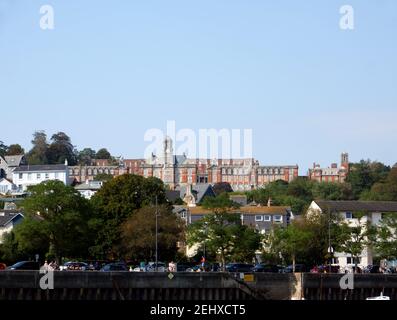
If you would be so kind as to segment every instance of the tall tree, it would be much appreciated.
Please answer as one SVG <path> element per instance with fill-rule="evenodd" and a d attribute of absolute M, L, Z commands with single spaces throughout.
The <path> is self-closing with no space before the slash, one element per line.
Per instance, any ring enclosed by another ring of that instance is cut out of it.
<path fill-rule="evenodd" d="M 30 165 L 47 164 L 48 164 L 47 151 L 48 148 L 47 137 L 46 133 L 43 131 L 36 131 L 33 135 L 33 140 L 31 141 L 33 146 L 31 150 L 29 152 L 27 156 L 27 160 Z"/>
<path fill-rule="evenodd" d="M 158 204 L 167 204 L 163 182 L 156 178 L 146 178 L 136 175 L 128 175 L 126 174 L 115 178 L 105 183 L 101 189 L 93 196 L 92 201 L 95 210 L 94 219 L 92 222 L 93 226 L 97 228 L 96 245 L 91 248 L 91 252 L 97 256 L 110 257 L 119 257 L 122 253 L 120 249 L 121 235 L 121 231 L 120 227 L 129 217 L 133 216 L 136 210 L 148 205 L 154 204 L 157 195 Z"/>
<path fill-rule="evenodd" d="M 15 155 L 21 155 L 25 153 L 25 150 L 18 144 L 11 144 L 8 148 L 6 155 L 12 156 Z"/>
<path fill-rule="evenodd" d="M 81 165 L 91 165 L 96 156 L 96 151 L 90 148 L 84 148 L 83 150 L 79 152 L 78 157 L 78 163 Z"/>
<path fill-rule="evenodd" d="M 69 136 L 63 132 L 58 132 L 51 137 L 51 143 L 47 151 L 47 157 L 50 164 L 62 164 L 67 160 L 69 165 L 75 165 L 77 162 L 77 158 L 75 149 L 73 145 Z"/>
<path fill-rule="evenodd" d="M 29 188 L 30 196 L 24 200 L 23 205 L 26 213 L 32 217 L 41 218 L 41 225 L 48 238 L 49 248 L 49 254 L 54 256 L 59 262 L 62 257 L 67 256 L 87 256 L 89 246 L 92 239 L 88 226 L 88 221 L 92 215 L 88 201 L 81 196 L 73 187 L 65 186 L 61 181 L 51 180 Z"/>
<path fill-rule="evenodd" d="M 384 259 L 392 260 L 397 259 L 397 213 L 390 213 L 386 214 L 382 214 L 382 219 L 378 225 L 371 226 L 370 237 L 370 242 L 375 253 L 379 258 Z"/>
<path fill-rule="evenodd" d="M 98 150 L 96 154 L 96 159 L 109 159 L 109 161 L 112 157 L 109 151 L 105 148 L 102 148 Z"/>
<path fill-rule="evenodd" d="M 206 198 L 203 202 L 203 207 L 211 212 L 205 215 L 202 219 L 188 226 L 187 239 L 188 245 L 193 246 L 206 247 L 207 251 L 218 256 L 223 269 L 227 262 L 236 259 L 243 259 L 250 262 L 255 253 L 261 246 L 261 237 L 255 230 L 241 224 L 240 215 L 233 210 L 239 207 L 235 202 L 231 201 L 226 193 L 224 193 L 214 198 Z"/>
<path fill-rule="evenodd" d="M 397 201 L 397 167 L 391 170 L 388 175 L 384 182 L 379 182 L 374 184 L 369 192 L 363 193 L 361 198 L 364 200 L 387 201 Z"/>
<path fill-rule="evenodd" d="M 122 235 L 121 247 L 127 258 L 139 260 L 154 259 L 155 255 L 156 241 L 156 211 L 158 222 L 157 232 L 158 238 L 158 259 L 161 261 L 169 261 L 175 259 L 177 252 L 177 242 L 183 240 L 184 223 L 179 217 L 174 214 L 169 206 L 161 205 L 157 209 L 153 206 L 147 206 L 138 210 L 134 215 L 130 217 L 121 225 Z"/>

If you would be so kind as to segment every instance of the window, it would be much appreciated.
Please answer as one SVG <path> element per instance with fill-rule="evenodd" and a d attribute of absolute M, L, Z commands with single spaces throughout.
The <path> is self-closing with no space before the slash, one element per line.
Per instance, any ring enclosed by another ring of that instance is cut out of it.
<path fill-rule="evenodd" d="M 19 179 L 23 179 L 23 174 L 21 173 L 19 173 Z"/>
<path fill-rule="evenodd" d="M 346 258 L 347 260 L 347 264 L 360 264 L 360 260 L 362 259 L 358 258 L 353 259 L 353 257 L 348 257 Z"/>
<path fill-rule="evenodd" d="M 282 221 L 282 216 L 280 215 L 274 215 L 273 217 L 273 221 L 276 223 L 281 223 Z"/>
<path fill-rule="evenodd" d="M 345 218 L 348 219 L 352 219 L 353 217 L 353 216 L 352 212 L 346 212 L 345 214 Z"/>
<path fill-rule="evenodd" d="M 45 179 L 49 179 L 49 173 L 45 173 Z"/>
<path fill-rule="evenodd" d="M 36 176 L 36 177 L 38 180 L 41 179 L 41 174 L 39 172 Z"/>
<path fill-rule="evenodd" d="M 57 172 L 53 175 L 55 175 L 55 179 L 58 179 L 59 175 L 59 173 Z"/>
<path fill-rule="evenodd" d="M 261 215 L 256 215 L 255 217 L 255 221 L 263 221 L 263 216 Z"/>
<path fill-rule="evenodd" d="M 268 221 L 267 222 L 271 221 L 271 216 L 269 215 L 264 215 L 264 221 Z"/>

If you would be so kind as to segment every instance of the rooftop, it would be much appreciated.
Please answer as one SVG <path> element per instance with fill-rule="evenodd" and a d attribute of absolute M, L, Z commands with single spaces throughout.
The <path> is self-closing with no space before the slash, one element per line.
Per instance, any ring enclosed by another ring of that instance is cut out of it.
<path fill-rule="evenodd" d="M 397 201 L 314 201 L 323 211 L 328 209 L 332 211 L 360 211 L 383 212 L 397 212 Z"/>

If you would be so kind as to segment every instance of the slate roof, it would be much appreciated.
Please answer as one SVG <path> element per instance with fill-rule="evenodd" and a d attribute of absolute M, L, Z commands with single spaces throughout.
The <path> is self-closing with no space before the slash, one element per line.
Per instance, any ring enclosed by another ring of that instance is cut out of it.
<path fill-rule="evenodd" d="M 7 224 L 18 216 L 21 215 L 23 216 L 19 210 L 1 210 L 0 213 L 0 227 L 3 227 L 7 225 Z"/>
<path fill-rule="evenodd" d="M 192 193 L 195 197 L 196 199 L 196 203 L 200 203 L 203 200 L 204 196 L 211 196 L 215 197 L 216 196 L 211 185 L 209 184 L 197 184 L 192 186 Z M 180 193 L 180 197 L 183 199 L 185 196 L 187 192 L 187 186 L 183 186 L 179 188 Z"/>
<path fill-rule="evenodd" d="M 357 211 L 380 212 L 397 212 L 397 201 L 314 201 L 322 210 L 327 210 L 343 212 L 344 211 Z"/>
<path fill-rule="evenodd" d="M 20 165 L 24 157 L 24 155 L 14 155 L 10 156 L 4 156 L 4 160 L 6 161 L 8 166 L 11 167 L 16 167 Z"/>
<path fill-rule="evenodd" d="M 31 165 L 21 166 L 15 169 L 14 172 L 35 172 L 54 171 L 65 171 L 69 167 L 63 164 L 56 164 L 54 165 Z"/>

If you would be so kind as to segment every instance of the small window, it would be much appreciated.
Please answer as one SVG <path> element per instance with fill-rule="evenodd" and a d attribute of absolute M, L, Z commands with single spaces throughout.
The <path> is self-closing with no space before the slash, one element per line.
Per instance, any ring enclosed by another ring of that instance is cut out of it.
<path fill-rule="evenodd" d="M 271 216 L 269 215 L 264 215 L 264 221 L 268 221 L 267 222 L 271 221 Z"/>
<path fill-rule="evenodd" d="M 23 179 L 23 174 L 21 173 L 19 173 L 19 179 Z"/>
<path fill-rule="evenodd" d="M 41 179 L 41 174 L 39 172 L 36 176 L 37 179 Z"/>
<path fill-rule="evenodd" d="M 274 215 L 273 217 L 273 221 L 277 223 L 281 223 L 282 221 L 282 216 L 280 215 Z"/>
<path fill-rule="evenodd" d="M 45 179 L 49 179 L 49 173 L 45 173 Z"/>
<path fill-rule="evenodd" d="M 256 215 L 255 217 L 255 221 L 263 221 L 263 216 L 261 215 Z"/>
<path fill-rule="evenodd" d="M 352 212 L 346 212 L 345 214 L 345 218 L 348 219 L 352 219 L 353 217 L 353 216 Z"/>
<path fill-rule="evenodd" d="M 58 179 L 59 175 L 57 171 L 55 174 L 55 179 Z"/>

